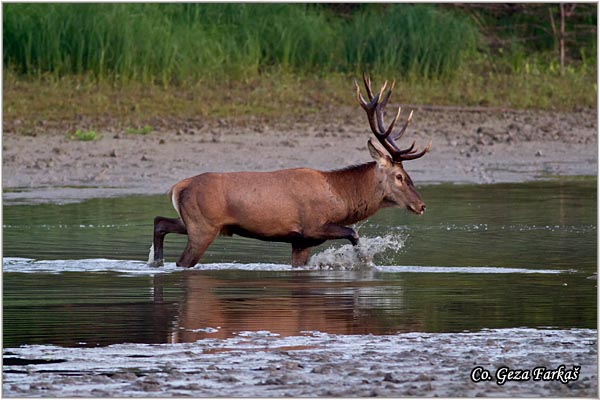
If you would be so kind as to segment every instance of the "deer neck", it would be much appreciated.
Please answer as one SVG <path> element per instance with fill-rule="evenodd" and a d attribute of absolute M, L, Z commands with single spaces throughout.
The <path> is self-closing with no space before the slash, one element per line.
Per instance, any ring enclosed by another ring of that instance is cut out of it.
<path fill-rule="evenodd" d="M 385 197 L 385 192 L 382 181 L 375 162 L 371 162 L 354 166 L 326 173 L 329 182 L 332 188 L 338 195 L 345 205 L 346 211 L 343 221 L 339 221 L 340 224 L 351 224 L 369 217 L 379 210 L 383 205 Z"/>

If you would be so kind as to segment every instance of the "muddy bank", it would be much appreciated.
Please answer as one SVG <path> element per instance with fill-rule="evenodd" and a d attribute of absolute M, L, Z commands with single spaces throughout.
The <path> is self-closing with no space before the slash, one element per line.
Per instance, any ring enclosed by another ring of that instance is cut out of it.
<path fill-rule="evenodd" d="M 52 397 L 103 396 L 147 397 L 182 396 L 207 397 L 286 397 L 375 396 L 396 397 L 419 396 L 467 397 L 480 396 L 521 397 L 597 397 L 597 343 L 595 330 L 578 329 L 566 330 L 502 329 L 467 333 L 446 333 L 442 334 L 408 333 L 378 336 L 368 335 L 334 335 L 318 332 L 305 332 L 300 336 L 281 337 L 269 332 L 241 332 L 227 340 L 205 339 L 185 344 L 145 345 L 126 344 L 92 348 L 68 348 L 49 346 L 28 346 L 15 349 L 4 349 L 3 396 Z M 563 375 L 554 374 L 554 380 L 536 380 L 532 372 L 537 366 L 556 371 L 562 364 L 564 369 L 577 371 L 569 380 Z M 508 380 L 499 385 L 507 375 L 503 369 L 530 371 L 528 380 L 520 373 L 522 381 Z M 489 372 L 491 380 L 474 382 L 470 376 L 477 365 Z M 219 328 L 207 327 L 208 333 Z"/>
<path fill-rule="evenodd" d="M 148 134 L 128 133 L 119 128 L 119 122 L 103 123 L 104 128 L 98 130 L 100 140 L 85 142 L 67 139 L 67 134 L 76 128 L 85 130 L 94 127 L 95 121 L 82 121 L 80 127 L 53 125 L 45 131 L 43 125 L 35 136 L 20 136 L 10 132 L 14 122 L 5 122 L 3 141 L 3 178 L 4 198 L 6 202 L 66 202 L 95 197 L 164 193 L 179 179 L 209 171 L 266 170 L 305 166 L 321 169 L 334 169 L 371 160 L 365 146 L 370 133 L 363 112 L 357 107 L 335 109 L 329 115 L 317 114 L 298 117 L 291 121 L 268 121 L 250 117 L 225 120 L 155 120 L 152 126 L 154 131 Z M 422 147 L 432 138 L 432 151 L 424 158 L 406 163 L 406 168 L 417 185 L 442 182 L 473 183 L 514 182 L 548 178 L 557 175 L 597 175 L 597 112 L 587 109 L 569 113 L 416 107 L 412 124 L 401 143 L 407 147 L 415 138 Z"/>

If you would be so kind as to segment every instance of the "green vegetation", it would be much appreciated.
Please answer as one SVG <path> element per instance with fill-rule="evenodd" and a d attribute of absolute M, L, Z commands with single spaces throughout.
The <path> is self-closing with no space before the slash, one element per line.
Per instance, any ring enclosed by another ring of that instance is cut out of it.
<path fill-rule="evenodd" d="M 94 141 L 100 138 L 96 131 L 91 130 L 83 131 L 79 130 L 76 130 L 74 134 L 68 135 L 69 140 L 90 141 Z"/>
<path fill-rule="evenodd" d="M 202 78 L 247 78 L 273 68 L 299 73 L 354 72 L 362 68 L 374 72 L 401 71 L 426 76 L 450 75 L 477 46 L 478 32 L 468 19 L 431 6 L 390 6 L 383 12 L 382 7 L 370 7 L 346 21 L 322 6 L 297 4 L 6 4 L 5 8 L 4 31 L 4 61 L 9 69 L 33 76 L 48 73 L 57 76 L 92 73 L 98 79 L 134 80 L 159 82 L 163 84 L 196 81 Z"/>
<path fill-rule="evenodd" d="M 129 134 L 144 135 L 151 133 L 153 130 L 152 126 L 147 125 L 142 126 L 144 127 L 137 128 L 133 127 L 129 127 L 125 129 L 125 133 Z"/>
<path fill-rule="evenodd" d="M 91 124 L 96 127 L 119 120 L 120 126 L 157 126 L 152 117 L 215 117 L 249 115 L 276 117 L 317 112 L 332 105 L 353 105 L 352 78 L 367 70 L 376 80 L 397 79 L 395 102 L 573 110 L 577 107 L 596 107 L 596 4 L 566 6 L 565 58 L 559 59 L 559 4 L 522 5 L 516 4 L 463 5 L 403 4 L 210 4 L 174 3 L 134 4 L 4 3 L 4 129 L 35 133 L 39 126 L 66 119 L 101 118 Z M 130 128 L 131 133 L 146 134 L 146 128 Z"/>

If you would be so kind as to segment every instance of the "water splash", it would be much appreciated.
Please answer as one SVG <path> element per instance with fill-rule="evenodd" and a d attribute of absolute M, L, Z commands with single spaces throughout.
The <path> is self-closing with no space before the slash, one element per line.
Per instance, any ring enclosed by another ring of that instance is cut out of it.
<path fill-rule="evenodd" d="M 385 258 L 385 254 L 391 252 L 396 253 L 403 248 L 408 237 L 408 234 L 400 233 L 393 233 L 382 236 L 370 238 L 366 237 L 359 238 L 359 245 L 355 247 L 349 244 L 338 247 L 330 247 L 321 252 L 314 255 L 310 258 L 308 265 L 312 267 L 329 270 L 366 270 L 374 268 L 373 258 L 377 255 Z"/>
<path fill-rule="evenodd" d="M 578 272 L 574 269 L 544 269 L 512 268 L 492 266 L 428 266 L 392 265 L 394 253 L 403 249 L 405 238 L 397 235 L 389 235 L 382 237 L 364 239 L 361 248 L 363 252 L 362 257 L 370 257 L 369 262 L 361 261 L 356 257 L 355 249 L 348 245 L 340 248 L 331 248 L 315 255 L 310 261 L 310 265 L 302 267 L 293 267 L 288 264 L 256 263 L 221 263 L 199 264 L 191 269 L 204 271 L 213 270 L 274 271 L 317 270 L 327 269 L 332 270 L 357 270 L 361 268 L 373 271 L 388 273 L 474 273 L 485 274 L 530 273 L 553 274 Z M 92 259 L 70 260 L 36 260 L 27 258 L 11 257 L 4 257 L 2 261 L 2 268 L 4 273 L 35 273 L 58 274 L 68 272 L 91 273 L 117 273 L 123 276 L 135 276 L 177 273 L 187 270 L 176 266 L 174 262 L 167 262 L 160 268 L 148 266 L 146 262 L 131 260 Z M 380 266 L 375 266 L 371 261 L 374 255 L 378 257 Z"/>

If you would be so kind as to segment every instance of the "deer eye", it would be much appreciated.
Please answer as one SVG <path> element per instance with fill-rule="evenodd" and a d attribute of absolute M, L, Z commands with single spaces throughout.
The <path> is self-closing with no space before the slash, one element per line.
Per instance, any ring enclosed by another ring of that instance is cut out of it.
<path fill-rule="evenodd" d="M 396 175 L 396 179 L 400 182 L 402 183 L 404 179 L 402 175 L 401 174 L 397 174 L 399 175 Z"/>

